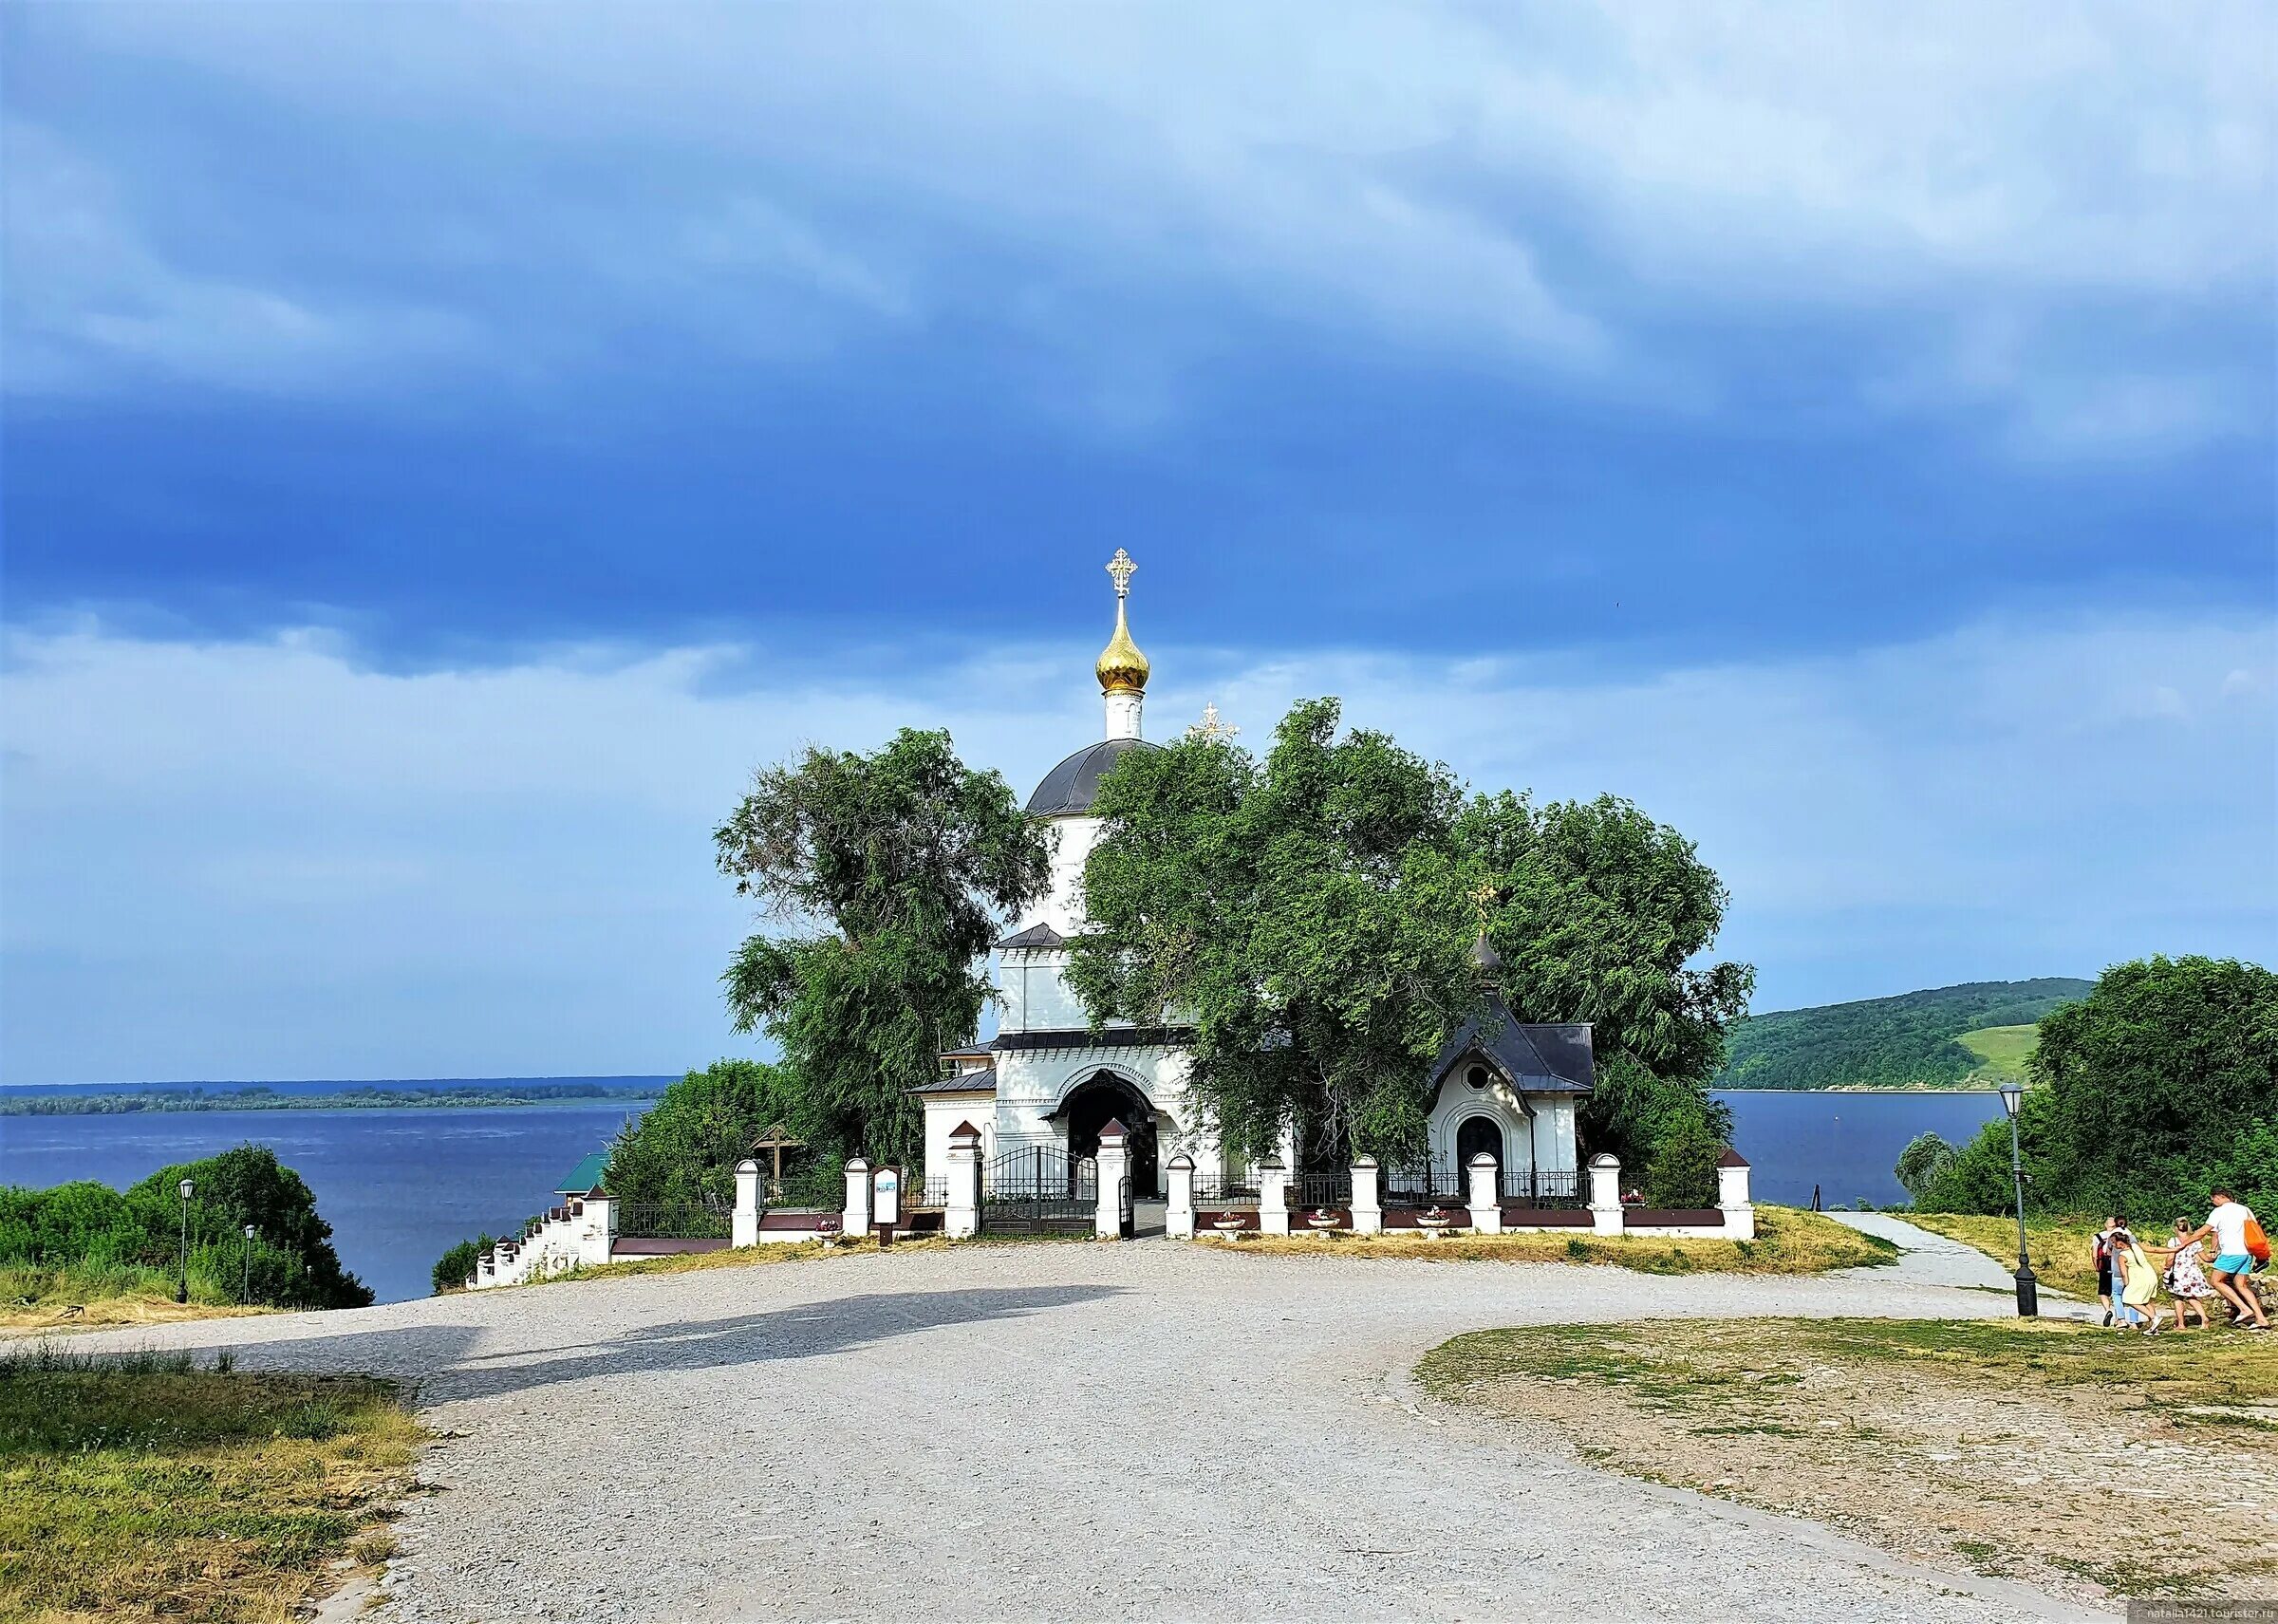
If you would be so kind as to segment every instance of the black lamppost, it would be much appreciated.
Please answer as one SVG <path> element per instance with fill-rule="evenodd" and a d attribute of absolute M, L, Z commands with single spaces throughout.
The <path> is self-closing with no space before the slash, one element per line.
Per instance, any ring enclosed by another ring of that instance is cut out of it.
<path fill-rule="evenodd" d="M 244 1226 L 245 1246 L 244 1251 L 243 1280 L 241 1288 L 241 1304 L 250 1304 L 250 1275 L 251 1254 L 256 1232 L 255 1224 L 249 1223 Z"/>
<path fill-rule="evenodd" d="M 194 1182 L 185 1176 L 177 1185 L 181 1205 L 181 1236 L 179 1260 L 179 1282 L 177 1288 L 177 1303 L 187 1304 L 188 1297 L 187 1268 L 188 1247 L 188 1207 L 194 1192 Z"/>
<path fill-rule="evenodd" d="M 2014 1083 L 2001 1086 L 1999 1092 L 2010 1124 L 2012 1143 L 2012 1168 L 2018 1228 L 2018 1264 L 2015 1274 L 2017 1311 L 2020 1316 L 2037 1317 L 2037 1279 L 2030 1266 L 2027 1244 L 2025 1202 L 2025 1177 L 2022 1165 L 2019 1119 L 2024 1089 Z"/>

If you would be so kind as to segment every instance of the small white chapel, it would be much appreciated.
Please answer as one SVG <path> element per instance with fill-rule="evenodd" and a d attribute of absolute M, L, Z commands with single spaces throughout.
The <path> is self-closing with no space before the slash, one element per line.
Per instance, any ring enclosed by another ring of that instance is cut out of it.
<path fill-rule="evenodd" d="M 1180 1151 L 1191 1157 L 1201 1178 L 1241 1182 L 1251 1169 L 1223 1153 L 1214 1126 L 1188 1093 L 1189 1033 L 1177 1025 L 1092 1027 L 1081 1002 L 1064 982 L 1069 939 L 1084 929 L 1082 872 L 1103 826 L 1092 808 L 1102 775 L 1128 751 L 1158 749 L 1144 737 L 1143 715 L 1150 664 L 1130 635 L 1128 610 L 1134 562 L 1120 548 L 1107 567 L 1117 598 L 1113 632 L 1094 667 L 1105 708 L 1105 736 L 1076 749 L 1047 773 L 1026 803 L 1027 814 L 1047 824 L 1055 840 L 1049 892 L 999 945 L 993 978 L 999 1027 L 992 1041 L 943 1055 L 940 1076 L 914 1091 L 924 1104 L 927 1179 L 946 1174 L 950 1135 L 963 1123 L 980 1129 L 984 1168 L 1014 1161 L 1070 1166 L 1097 1152 L 1101 1128 L 1119 1122 L 1127 1132 L 1132 1187 L 1142 1201 L 1165 1193 L 1165 1165 Z M 1595 1082 L 1588 1023 L 1524 1024 L 1493 999 L 1484 1016 L 1451 1034 L 1439 1058 L 1416 1083 L 1430 1094 L 1429 1158 L 1436 1167 L 1460 1169 L 1484 1151 L 1495 1157 L 1506 1180 L 1572 1189 L 1578 1175 L 1576 1111 Z M 1212 706 L 1189 732 L 1229 734 Z M 1284 1145 L 1282 1160 L 1294 1167 L 1296 1147 Z"/>

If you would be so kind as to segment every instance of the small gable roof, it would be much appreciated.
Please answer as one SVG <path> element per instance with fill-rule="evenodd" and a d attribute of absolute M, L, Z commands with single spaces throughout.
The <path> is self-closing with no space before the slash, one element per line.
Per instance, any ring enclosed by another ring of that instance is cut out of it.
<path fill-rule="evenodd" d="M 611 1152 L 606 1149 L 586 1155 L 555 1187 L 555 1193 L 582 1195 L 603 1186 Z"/>
<path fill-rule="evenodd" d="M 907 1090 L 910 1094 L 937 1094 L 995 1093 L 997 1086 L 997 1073 L 994 1065 L 934 1078 Z"/>
<path fill-rule="evenodd" d="M 1025 930 L 1001 941 L 996 944 L 1001 950 L 1044 949 L 1058 947 L 1064 943 L 1065 938 L 1048 924 L 1040 922 Z"/>
<path fill-rule="evenodd" d="M 1501 1070 L 1520 1092 L 1531 1093 L 1588 1093 L 1595 1088 L 1595 1063 L 1590 1022 L 1518 1023 L 1500 996 L 1494 996 L 1482 1015 L 1469 1019 L 1450 1037 L 1429 1073 L 1428 1086 L 1434 1092 L 1467 1056 L 1476 1052 Z"/>

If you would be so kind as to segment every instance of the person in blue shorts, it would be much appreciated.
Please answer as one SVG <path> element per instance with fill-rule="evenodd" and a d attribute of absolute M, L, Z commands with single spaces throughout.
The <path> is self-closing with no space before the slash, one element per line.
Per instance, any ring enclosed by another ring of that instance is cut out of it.
<path fill-rule="evenodd" d="M 2215 1255 L 2208 1265 L 2208 1275 L 2216 1291 L 2233 1310 L 2231 1323 L 2249 1332 L 2268 1332 L 2269 1322 L 2256 1290 L 2250 1278 L 2259 1264 L 2250 1249 L 2249 1227 L 2260 1228 L 2254 1213 L 2227 1190 L 2219 1187 L 2212 1191 L 2212 1208 L 2207 1222 L 2187 1240 L 2194 1241 L 2212 1236 Z"/>

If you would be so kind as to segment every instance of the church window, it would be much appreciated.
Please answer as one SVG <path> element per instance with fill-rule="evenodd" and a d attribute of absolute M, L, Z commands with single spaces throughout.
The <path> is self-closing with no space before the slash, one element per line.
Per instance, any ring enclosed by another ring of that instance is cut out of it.
<path fill-rule="evenodd" d="M 1484 1091 L 1487 1086 L 1491 1077 L 1487 1069 L 1482 1064 L 1472 1064 L 1466 1073 L 1466 1081 L 1468 1087 L 1476 1091 Z"/>

